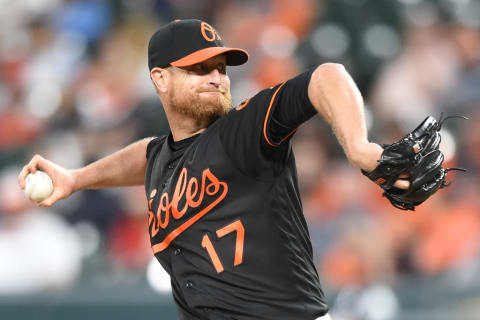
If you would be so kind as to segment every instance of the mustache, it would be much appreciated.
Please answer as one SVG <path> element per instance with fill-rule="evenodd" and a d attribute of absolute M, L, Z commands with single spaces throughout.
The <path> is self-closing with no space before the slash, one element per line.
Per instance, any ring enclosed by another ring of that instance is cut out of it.
<path fill-rule="evenodd" d="M 220 93 L 225 94 L 228 92 L 226 89 L 219 87 L 221 88 L 215 89 L 210 88 L 206 89 L 201 89 L 197 90 L 198 93 L 209 92 L 216 92 Z"/>

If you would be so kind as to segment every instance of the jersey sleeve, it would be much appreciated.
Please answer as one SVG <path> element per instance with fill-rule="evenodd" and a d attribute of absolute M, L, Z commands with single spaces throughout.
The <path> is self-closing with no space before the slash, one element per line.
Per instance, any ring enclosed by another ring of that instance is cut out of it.
<path fill-rule="evenodd" d="M 290 146 L 289 141 L 299 125 L 311 118 L 316 112 L 308 97 L 308 86 L 313 69 L 285 82 L 261 91 L 235 108 L 222 120 L 221 139 L 225 150 L 235 164 L 241 169 L 256 176 L 261 176 L 274 165 L 279 167 L 289 154 Z"/>
<path fill-rule="evenodd" d="M 147 146 L 146 155 L 147 160 L 149 160 L 153 153 L 159 148 L 161 148 L 167 137 L 166 135 L 162 135 L 164 136 L 156 137 L 149 142 Z"/>
<path fill-rule="evenodd" d="M 266 114 L 264 124 L 264 138 L 266 143 L 273 147 L 279 146 L 284 141 L 288 139 L 295 132 L 299 125 L 311 118 L 317 113 L 308 96 L 308 86 L 313 70 L 312 69 L 278 86 L 276 93 L 278 95 L 272 99 Z"/>

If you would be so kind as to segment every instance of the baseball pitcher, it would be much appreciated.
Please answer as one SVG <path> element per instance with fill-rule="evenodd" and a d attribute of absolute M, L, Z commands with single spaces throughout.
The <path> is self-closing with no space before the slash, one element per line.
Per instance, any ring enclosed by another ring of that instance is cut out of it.
<path fill-rule="evenodd" d="M 332 127 L 349 161 L 382 187 L 397 207 L 412 209 L 444 185 L 447 169 L 442 169 L 443 156 L 438 149 L 440 123 L 429 117 L 413 132 L 396 144 L 382 147 L 368 141 L 361 94 L 342 65 L 328 63 L 315 67 L 285 82 L 261 91 L 233 108 L 227 66 L 243 65 L 249 58 L 243 49 L 226 47 L 220 34 L 208 23 L 198 20 L 177 20 L 160 28 L 150 39 L 148 53 L 150 76 L 167 115 L 171 131 L 169 135 L 144 139 L 85 167 L 75 170 L 67 170 L 36 154 L 19 175 L 19 184 L 23 189 L 27 173 L 43 170 L 53 179 L 54 193 L 38 204 L 49 206 L 81 189 L 144 185 L 148 204 L 147 229 L 150 235 L 152 252 L 171 277 L 171 284 L 179 319 L 267 319 L 271 320 L 328 319 L 328 309 L 312 256 L 312 248 L 299 194 L 295 161 L 290 141 L 299 125 L 318 114 Z"/>

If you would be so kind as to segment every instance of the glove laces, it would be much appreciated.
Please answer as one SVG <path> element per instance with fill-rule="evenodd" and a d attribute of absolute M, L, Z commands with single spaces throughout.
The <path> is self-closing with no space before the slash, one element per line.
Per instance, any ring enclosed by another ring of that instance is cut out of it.
<path fill-rule="evenodd" d="M 443 119 L 444 114 L 442 111 L 437 125 L 435 129 L 438 131 L 440 131 L 442 126 L 445 122 L 446 120 L 454 118 L 458 118 L 466 120 L 469 120 L 469 118 L 464 116 L 456 115 L 448 116 L 444 118 Z"/>

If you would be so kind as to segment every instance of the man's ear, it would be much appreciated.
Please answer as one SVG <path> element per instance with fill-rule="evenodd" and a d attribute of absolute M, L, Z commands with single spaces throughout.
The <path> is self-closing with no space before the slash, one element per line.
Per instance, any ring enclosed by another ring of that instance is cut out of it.
<path fill-rule="evenodd" d="M 168 70 L 157 67 L 154 67 L 150 72 L 150 76 L 159 93 L 163 93 L 167 92 L 169 78 L 166 75 Z"/>

